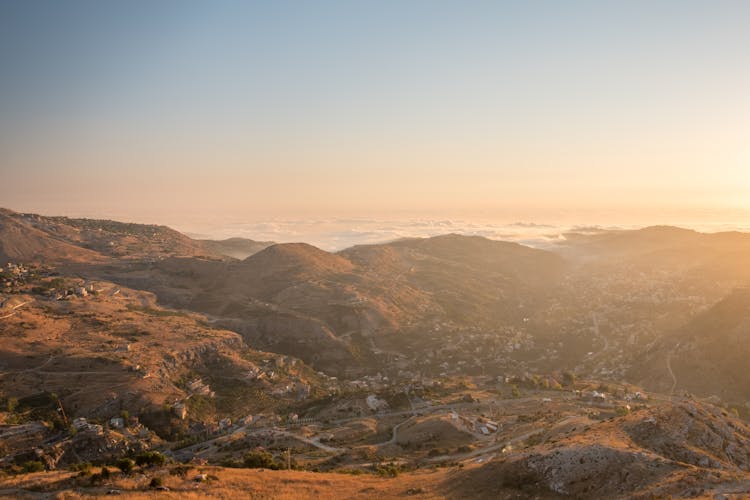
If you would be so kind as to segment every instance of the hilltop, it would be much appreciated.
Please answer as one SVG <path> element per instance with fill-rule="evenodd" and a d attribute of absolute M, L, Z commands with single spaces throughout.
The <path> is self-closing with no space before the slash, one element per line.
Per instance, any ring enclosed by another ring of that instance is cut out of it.
<path fill-rule="evenodd" d="M 245 238 L 234 237 L 222 240 L 198 240 L 206 250 L 213 254 L 219 254 L 241 260 L 246 258 L 276 243 L 267 241 L 257 241 Z"/>
<path fill-rule="evenodd" d="M 243 258 L 264 248 L 270 244 L 240 238 L 221 241 L 205 240 L 194 240 L 166 226 L 129 223 L 107 220 L 55 217 L 17 213 L 7 209 L 0 209 L 0 260 L 59 264 L 70 263 L 89 263 L 118 260 L 153 260 L 177 256 L 220 258 L 224 257 L 235 258 L 239 254 Z"/>

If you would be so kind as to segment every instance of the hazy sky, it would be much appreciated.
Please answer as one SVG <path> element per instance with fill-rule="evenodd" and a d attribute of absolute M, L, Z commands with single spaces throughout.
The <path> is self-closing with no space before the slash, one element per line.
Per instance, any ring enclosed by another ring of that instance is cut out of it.
<path fill-rule="evenodd" d="M 542 218 L 593 211 L 662 216 L 666 213 L 739 213 L 750 208 L 750 7 L 749 1 L 436 1 L 119 1 L 1 0 L 0 5 L 0 207 L 47 213 L 174 220 L 200 213 L 237 220 L 279 216 L 420 214 Z"/>

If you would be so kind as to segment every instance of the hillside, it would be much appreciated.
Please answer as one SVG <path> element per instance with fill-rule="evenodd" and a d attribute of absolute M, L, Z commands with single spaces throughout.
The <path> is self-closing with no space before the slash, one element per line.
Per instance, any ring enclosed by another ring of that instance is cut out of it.
<path fill-rule="evenodd" d="M 662 338 L 650 352 L 645 354 L 643 363 L 632 368 L 632 377 L 638 377 L 646 385 L 664 391 L 676 390 L 687 391 L 703 396 L 715 396 L 743 407 L 748 400 L 750 392 L 750 374 L 747 369 L 747 361 L 750 357 L 750 289 L 740 288 L 669 335 Z"/>
<path fill-rule="evenodd" d="M 750 292 L 740 287 L 747 234 L 710 234 L 665 227 L 571 237 L 554 252 L 477 237 L 449 235 L 358 246 L 332 254 L 305 243 L 271 244 L 239 260 L 226 252 L 257 249 L 251 240 L 206 244 L 163 227 L 1 212 L 3 258 L 0 280 L 0 469 L 14 476 L 0 480 L 0 494 L 15 496 L 25 492 L 100 494 L 115 488 L 135 497 L 151 494 L 150 480 L 157 478 L 171 489 L 160 494 L 221 496 L 284 491 L 295 497 L 419 496 L 427 498 L 622 498 L 683 497 L 750 492 L 750 430 L 736 416 L 747 416 Z M 136 474 L 120 473 L 114 463 L 153 451 L 182 465 L 136 466 Z M 108 477 L 64 472 L 89 467 L 85 461 L 113 468 Z M 247 470 L 242 467 L 282 468 L 292 464 L 298 471 Z M 197 481 L 184 470 L 208 474 Z M 44 467 L 47 474 L 24 474 Z"/>
<path fill-rule="evenodd" d="M 54 217 L 18 213 L 5 209 L 0 210 L 0 261 L 22 261 L 26 263 L 93 263 L 116 259 L 133 260 L 150 260 L 180 256 L 243 259 L 271 245 L 271 242 L 258 242 L 242 238 L 233 238 L 221 241 L 207 240 L 195 240 L 165 226 L 129 223 L 107 220 Z"/>
<path fill-rule="evenodd" d="M 397 477 L 367 474 L 317 473 L 308 471 L 222 468 L 194 464 L 174 466 L 142 467 L 133 474 L 123 474 L 111 465 L 108 478 L 95 482 L 74 472 L 48 472 L 0 479 L 0 495 L 19 496 L 33 492 L 51 495 L 100 495 L 112 491 L 125 498 L 150 498 L 156 492 L 149 485 L 157 477 L 161 486 L 160 498 L 223 498 L 252 495 L 264 498 L 402 498 L 543 498 L 618 499 L 635 498 L 730 498 L 750 492 L 747 455 L 750 450 L 750 431 L 744 423 L 729 417 L 719 409 L 690 400 L 651 409 L 643 409 L 621 417 L 598 421 L 572 420 L 567 424 L 540 429 L 515 446 L 507 445 L 489 462 L 465 461 L 462 467 L 433 466 L 425 464 L 413 471 L 395 473 Z"/>
<path fill-rule="evenodd" d="M 601 231 L 590 234 L 572 233 L 566 234 L 565 241 L 560 243 L 556 250 L 564 255 L 584 262 L 609 268 L 626 266 L 638 271 L 683 273 L 692 280 L 708 280 L 740 282 L 750 282 L 750 234 L 737 232 L 702 233 L 692 230 L 667 226 L 654 226 L 636 230 L 613 230 Z"/>
<path fill-rule="evenodd" d="M 58 407 L 64 408 L 67 426 L 78 417 L 105 422 L 126 412 L 154 433 L 144 435 L 144 445 L 164 439 L 182 439 L 191 425 L 215 425 L 223 418 L 240 418 L 260 412 L 270 412 L 297 402 L 303 389 L 306 398 L 336 386 L 297 360 L 250 349 L 237 333 L 210 327 L 200 315 L 159 308 L 152 294 L 127 289 L 112 283 L 57 276 L 36 278 L 26 291 L 0 301 L 0 316 L 2 320 L 0 358 L 0 399 L 18 401 L 13 420 L 50 420 L 55 426 L 62 425 Z M 59 444 L 45 452 L 49 464 L 81 461 L 68 448 L 68 443 Z M 42 433 L 51 436 L 51 429 Z"/>
<path fill-rule="evenodd" d="M 449 323 L 461 326 L 520 324 L 527 313 L 546 301 L 549 289 L 557 283 L 564 268 L 564 260 L 553 254 L 515 244 L 452 235 L 441 237 L 356 248 L 333 254 L 306 244 L 275 244 L 239 262 L 222 262 L 193 259 L 169 259 L 139 267 L 102 269 L 104 278 L 152 291 L 166 304 L 209 314 L 222 326 L 242 333 L 248 342 L 262 348 L 300 357 L 320 368 L 340 374 L 347 369 L 367 369 L 375 364 L 375 354 L 393 346 L 378 346 L 389 335 L 426 325 Z"/>
<path fill-rule="evenodd" d="M 19 215 L 4 209 L 0 209 L 0 262 L 28 262 L 32 261 L 50 263 L 71 262 L 79 262 L 94 263 L 102 260 L 103 256 L 96 252 L 70 243 L 67 238 L 38 229 L 22 220 Z"/>
<path fill-rule="evenodd" d="M 452 490 L 457 496 L 470 491 L 470 496 L 483 497 L 516 498 L 509 490 L 526 497 L 547 498 L 567 497 L 584 498 L 616 498 L 713 497 L 722 493 L 747 493 L 750 488 L 750 476 L 747 471 L 750 448 L 750 430 L 744 422 L 729 417 L 719 409 L 689 400 L 653 409 L 644 409 L 619 418 L 566 429 L 561 432 L 543 435 L 543 442 L 519 453 L 512 453 L 462 475 Z"/>

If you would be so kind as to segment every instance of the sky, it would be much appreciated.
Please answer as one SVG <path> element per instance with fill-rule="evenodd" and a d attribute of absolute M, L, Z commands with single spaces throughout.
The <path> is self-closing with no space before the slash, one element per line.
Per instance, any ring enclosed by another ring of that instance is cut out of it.
<path fill-rule="evenodd" d="M 27 212 L 169 223 L 185 230 L 208 231 L 217 225 L 253 221 L 367 217 L 383 220 L 442 219 L 584 223 L 728 223 L 750 219 L 750 2 L 717 0 L 530 1 L 200 1 L 0 0 L 0 206 Z"/>

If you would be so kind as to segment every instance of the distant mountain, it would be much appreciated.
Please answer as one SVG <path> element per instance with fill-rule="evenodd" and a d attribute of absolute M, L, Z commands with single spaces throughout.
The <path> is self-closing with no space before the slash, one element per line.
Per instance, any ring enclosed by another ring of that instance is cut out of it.
<path fill-rule="evenodd" d="M 0 209 L 0 264 L 8 262 L 28 262 L 33 261 L 45 263 L 56 263 L 69 261 L 76 262 L 97 262 L 102 260 L 103 256 L 96 251 L 84 248 L 70 242 L 70 234 L 58 234 L 35 227 L 21 215 L 5 209 Z"/>
<path fill-rule="evenodd" d="M 725 277 L 739 271 L 743 276 L 750 277 L 750 268 L 744 265 L 750 263 L 750 233 L 731 232 L 703 233 L 687 229 L 668 226 L 654 226 L 636 230 L 605 231 L 592 234 L 568 233 L 564 242 L 558 245 L 558 251 L 566 256 L 609 265 L 630 265 L 645 269 L 659 269 L 669 271 L 681 271 L 708 272 L 719 277 Z"/>
<path fill-rule="evenodd" d="M 208 252 L 201 243 L 165 226 L 126 223 L 108 220 L 82 219 L 63 217 L 50 217 L 33 214 L 22 214 L 3 209 L 0 213 L 0 230 L 6 235 L 2 240 L 2 252 L 9 257 L 27 262 L 34 261 L 60 263 L 66 262 L 81 263 L 117 259 L 135 260 L 156 259 L 172 256 L 205 256 Z"/>
<path fill-rule="evenodd" d="M 243 238 L 233 238 L 222 240 L 195 240 L 165 226 L 129 223 L 107 220 L 55 217 L 18 213 L 5 209 L 0 209 L 0 259 L 30 262 L 35 261 L 53 263 L 90 263 L 114 259 L 137 260 L 160 259 L 168 257 L 197 257 L 220 258 L 226 257 L 241 260 L 273 244 L 272 242 L 260 242 Z"/>
<path fill-rule="evenodd" d="M 480 237 L 450 234 L 431 238 L 402 240 L 387 244 L 353 247 L 340 253 L 371 273 L 428 293 L 444 313 L 447 320 L 473 324 L 491 324 L 500 319 L 525 315 L 518 306 L 526 301 L 532 303 L 558 282 L 566 265 L 563 259 L 551 252 L 535 249 L 514 243 L 495 241 Z"/>
<path fill-rule="evenodd" d="M 198 240 L 209 253 L 223 255 L 241 260 L 246 258 L 276 243 L 272 242 L 258 241 L 244 238 L 235 237 L 222 240 Z"/>

